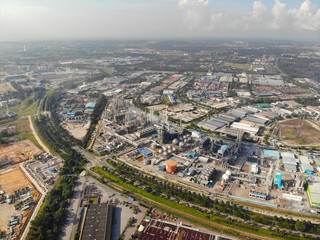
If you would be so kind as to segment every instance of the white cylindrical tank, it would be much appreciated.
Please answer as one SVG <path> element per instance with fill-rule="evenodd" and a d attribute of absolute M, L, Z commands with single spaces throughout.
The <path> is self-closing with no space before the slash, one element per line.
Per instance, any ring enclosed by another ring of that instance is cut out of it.
<path fill-rule="evenodd" d="M 177 150 L 178 149 L 174 148 L 173 147 L 172 152 L 176 152 Z"/>
<path fill-rule="evenodd" d="M 151 146 L 153 149 L 157 148 L 157 144 L 156 143 L 152 143 Z"/>
<path fill-rule="evenodd" d="M 229 176 L 226 174 L 225 173 L 222 177 L 222 178 L 226 183 L 229 179 Z"/>
<path fill-rule="evenodd" d="M 186 145 L 182 142 L 180 142 L 179 146 L 182 148 Z"/>
<path fill-rule="evenodd" d="M 179 142 L 177 138 L 176 138 L 171 142 L 175 145 L 177 145 Z"/>
<path fill-rule="evenodd" d="M 228 170 L 226 172 L 226 176 L 227 174 L 230 178 L 231 175 L 231 171 L 229 170 Z"/>
<path fill-rule="evenodd" d="M 159 150 L 159 154 L 162 154 L 163 152 L 163 150 Z"/>

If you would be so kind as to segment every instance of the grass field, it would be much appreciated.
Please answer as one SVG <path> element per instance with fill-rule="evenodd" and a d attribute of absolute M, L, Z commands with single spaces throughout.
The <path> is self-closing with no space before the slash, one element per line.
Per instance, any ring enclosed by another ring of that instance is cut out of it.
<path fill-rule="evenodd" d="M 167 65 L 167 67 L 172 68 L 179 68 L 181 66 L 179 65 L 169 64 L 171 65 Z"/>
<path fill-rule="evenodd" d="M 233 68 L 241 69 L 252 70 L 254 68 L 260 68 L 265 66 L 261 65 L 256 65 L 244 64 L 228 63 L 226 64 L 225 65 L 225 66 L 229 66 Z"/>
<path fill-rule="evenodd" d="M 278 137 L 282 140 L 284 144 L 295 147 L 298 146 L 320 146 L 320 126 L 313 122 L 306 120 L 292 119 L 290 120 L 283 121 L 277 125 L 279 126 Z"/>
<path fill-rule="evenodd" d="M 27 139 L 31 140 L 39 149 L 43 150 L 43 149 L 37 141 L 32 133 L 29 122 L 28 118 L 24 117 L 26 118 L 20 118 L 14 121 L 4 124 L 1 125 L 16 125 L 17 133 L 14 137 L 17 138 L 21 138 L 22 140 Z"/>
<path fill-rule="evenodd" d="M 21 117 L 31 115 L 36 113 L 38 105 L 38 101 L 34 102 L 36 103 L 29 104 L 28 101 L 29 100 L 23 100 L 19 105 L 9 108 L 8 107 L 8 111 L 12 112 L 16 114 Z M 2 109 L 0 110 L 7 111 L 6 107 L 5 109 Z"/>
<path fill-rule="evenodd" d="M 110 67 L 104 67 L 99 69 L 101 70 L 101 71 L 107 74 L 113 74 L 114 72 L 114 68 Z"/>

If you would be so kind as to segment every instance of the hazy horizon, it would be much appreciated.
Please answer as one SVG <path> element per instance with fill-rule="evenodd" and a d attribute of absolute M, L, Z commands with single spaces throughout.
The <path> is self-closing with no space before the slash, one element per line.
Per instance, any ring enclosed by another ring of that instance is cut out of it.
<path fill-rule="evenodd" d="M 93 1 L 85 0 L 78 1 L 72 0 L 59 1 L 47 0 L 43 1 L 37 0 L 0 0 L 0 41 L 30 41 L 53 40 L 138 40 L 201 39 L 251 39 L 316 41 L 320 39 L 320 9 L 315 0 L 263 0 L 259 1 L 245 0 L 240 2 L 235 0 L 226 1 L 218 0 L 167 0 L 159 1 L 145 0 L 133 1 L 123 0 L 117 1 L 113 0 L 107 1 L 97 0 Z"/>

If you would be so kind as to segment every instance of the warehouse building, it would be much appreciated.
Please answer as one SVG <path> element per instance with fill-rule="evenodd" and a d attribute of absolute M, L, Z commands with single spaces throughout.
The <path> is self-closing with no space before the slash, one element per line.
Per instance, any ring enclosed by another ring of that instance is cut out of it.
<path fill-rule="evenodd" d="M 247 112 L 243 110 L 236 109 L 232 109 L 228 112 L 231 114 L 236 117 L 241 118 L 241 119 L 248 115 L 248 112 Z"/>
<path fill-rule="evenodd" d="M 292 172 L 296 172 L 297 170 L 297 162 L 298 162 L 294 154 L 290 152 L 282 152 L 281 155 L 284 166 L 285 171 Z"/>
<path fill-rule="evenodd" d="M 112 217 L 113 213 L 113 206 L 108 203 L 100 203 L 98 204 L 90 204 L 84 214 L 85 221 L 81 233 L 80 239 L 82 240 L 93 239 L 106 240 L 110 240 L 111 238 Z"/>
<path fill-rule="evenodd" d="M 304 156 L 299 156 L 299 158 L 301 165 L 300 165 L 303 172 L 307 173 L 308 174 L 313 174 L 313 170 L 314 170 L 312 165 L 310 163 L 308 159 L 308 157 Z"/>
<path fill-rule="evenodd" d="M 250 125 L 242 123 L 235 122 L 230 126 L 233 128 L 237 129 L 242 130 L 249 133 L 253 135 L 257 134 L 257 133 L 259 130 L 259 128 L 255 127 L 251 127 Z"/>
<path fill-rule="evenodd" d="M 252 116 L 248 116 L 244 118 L 244 120 L 249 121 L 255 123 L 261 124 L 263 125 L 267 124 L 268 120 L 254 117 Z"/>
<path fill-rule="evenodd" d="M 251 190 L 250 191 L 249 196 L 253 198 L 254 198 L 262 200 L 267 200 L 267 195 L 264 193 L 259 192 Z"/>
<path fill-rule="evenodd" d="M 306 176 L 306 179 L 308 183 L 308 195 L 311 206 L 314 207 L 320 208 L 320 177 L 316 176 Z"/>

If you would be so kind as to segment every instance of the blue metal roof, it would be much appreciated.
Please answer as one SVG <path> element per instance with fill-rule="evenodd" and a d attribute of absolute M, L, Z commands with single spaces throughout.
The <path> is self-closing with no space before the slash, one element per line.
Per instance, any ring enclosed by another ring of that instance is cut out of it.
<path fill-rule="evenodd" d="M 279 152 L 277 151 L 272 150 L 264 149 L 264 156 L 269 157 L 271 157 L 279 159 Z"/>
<path fill-rule="evenodd" d="M 282 188 L 283 187 L 282 182 L 282 180 L 283 174 L 276 174 L 275 176 L 274 183 L 277 184 L 278 184 L 278 188 Z"/>
<path fill-rule="evenodd" d="M 149 156 L 147 155 L 152 155 L 152 152 L 144 148 L 141 148 L 137 150 L 139 151 L 139 152 L 143 154 Z"/>
<path fill-rule="evenodd" d="M 222 145 L 218 152 L 220 154 L 224 154 L 227 149 L 228 149 L 228 145 Z"/>
<path fill-rule="evenodd" d="M 197 156 L 196 155 L 196 154 L 188 152 L 187 154 L 193 157 Z"/>
<path fill-rule="evenodd" d="M 88 102 L 90 103 L 87 103 L 85 107 L 88 108 L 94 108 L 96 104 L 97 103 L 92 102 Z"/>

